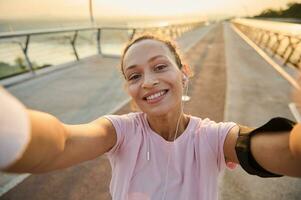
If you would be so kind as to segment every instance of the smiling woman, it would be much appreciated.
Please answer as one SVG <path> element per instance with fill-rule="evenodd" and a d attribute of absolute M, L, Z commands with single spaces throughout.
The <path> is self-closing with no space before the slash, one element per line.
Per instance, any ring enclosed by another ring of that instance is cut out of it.
<path fill-rule="evenodd" d="M 289 120 L 276 118 L 256 129 L 240 126 L 232 122 L 217 122 L 188 115 L 183 112 L 183 104 L 181 100 L 189 75 L 187 66 L 183 64 L 175 47 L 171 41 L 161 39 L 154 36 L 142 35 L 131 42 L 125 49 L 122 59 L 121 66 L 124 76 L 128 93 L 141 111 L 120 115 L 105 115 L 87 124 L 73 125 L 68 125 L 61 122 L 52 115 L 38 111 L 26 110 L 18 101 L 7 94 L 1 95 L 0 104 L 6 108 L 1 110 L 0 123 L 0 156 L 6 159 L 0 159 L 4 171 L 21 173 L 22 172 L 38 173 L 47 172 L 68 167 L 84 161 L 93 159 L 103 154 L 107 156 L 112 168 L 112 178 L 110 186 L 110 191 L 113 199 L 172 200 L 182 199 L 197 200 L 217 199 L 218 176 L 226 167 L 228 162 L 240 164 L 248 173 L 266 177 L 272 177 L 284 175 L 301 176 L 301 158 L 292 153 L 289 148 L 289 132 L 295 124 Z M 18 147 L 11 150 L 9 154 L 5 154 L 7 143 L 14 144 Z M 15 124 L 23 124 L 24 129 L 19 133 L 15 128 Z M 11 120 L 5 120 L 9 115 Z M 11 109 L 16 112 L 9 113 Z M 15 139 L 20 138 L 21 142 Z"/>
<path fill-rule="evenodd" d="M 177 52 L 169 49 L 176 49 L 172 46 L 168 47 L 164 42 L 159 41 L 155 38 L 150 36 L 145 36 L 131 42 L 123 53 L 122 70 L 125 74 L 127 90 L 134 101 L 142 111 L 159 116 L 169 112 L 169 107 L 173 107 L 177 110 L 173 114 L 178 115 L 178 108 L 175 106 L 181 104 L 181 98 L 183 91 L 182 79 L 183 75 L 181 72 L 182 64 Z M 154 89 L 153 85 L 160 85 L 160 86 Z M 155 106 L 152 104 L 158 104 L 163 106 Z M 167 103 L 158 103 L 165 100 Z"/>
<path fill-rule="evenodd" d="M 150 40 L 150 41 L 154 40 L 158 42 L 160 46 L 159 47 L 159 52 L 154 51 L 146 45 L 145 50 L 145 52 L 138 52 L 141 53 L 147 53 L 150 57 L 147 62 L 151 64 L 157 60 L 157 65 L 152 70 L 158 73 L 167 71 L 172 62 L 174 66 L 175 64 L 179 70 L 182 70 L 184 76 L 185 82 L 185 86 L 188 79 L 192 74 L 188 66 L 183 64 L 180 54 L 175 44 L 171 43 L 168 39 L 152 35 L 144 35 L 132 40 L 126 47 L 122 55 L 121 62 L 121 70 L 124 77 L 127 81 L 126 85 L 129 90 L 129 86 L 133 86 L 133 83 L 138 81 L 142 74 L 137 73 L 133 73 L 135 69 L 139 72 L 139 69 L 141 69 L 141 66 L 134 64 L 134 65 L 126 63 L 128 67 L 124 68 L 125 63 L 131 52 L 131 50 L 128 54 L 130 47 L 143 40 Z M 140 110 L 135 102 L 136 101 L 132 101 L 132 106 L 133 110 Z M 157 96 L 164 96 L 168 91 L 167 89 L 160 92 Z M 161 51 L 167 53 L 168 57 L 164 56 L 159 53 Z M 150 103 L 156 100 L 153 100 L 148 99 L 149 104 Z M 146 99 L 147 94 L 144 98 Z M 161 59 L 161 64 L 160 62 Z"/>

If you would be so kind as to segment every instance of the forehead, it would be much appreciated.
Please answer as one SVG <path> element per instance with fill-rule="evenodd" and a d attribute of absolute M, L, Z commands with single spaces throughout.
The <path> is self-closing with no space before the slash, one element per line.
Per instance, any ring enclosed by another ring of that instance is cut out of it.
<path fill-rule="evenodd" d="M 129 48 L 124 57 L 123 64 L 124 62 L 124 68 L 127 68 L 128 66 L 137 65 L 145 63 L 151 58 L 155 57 L 156 56 L 163 56 L 172 61 L 174 57 L 170 50 L 166 45 L 166 44 L 160 41 L 150 39 L 146 39 L 138 42 L 134 44 Z"/>

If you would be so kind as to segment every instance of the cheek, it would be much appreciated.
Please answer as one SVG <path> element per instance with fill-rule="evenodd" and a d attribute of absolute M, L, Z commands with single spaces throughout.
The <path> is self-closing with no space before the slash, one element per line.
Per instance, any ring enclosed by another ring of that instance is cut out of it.
<path fill-rule="evenodd" d="M 178 89 L 180 98 L 182 98 L 183 95 L 187 95 L 188 90 L 185 89 L 188 89 L 186 84 L 186 88 L 184 85 L 182 79 L 181 79 L 178 84 Z"/>
<path fill-rule="evenodd" d="M 129 95 L 133 98 L 136 98 L 138 96 L 139 92 L 139 87 L 137 85 L 133 84 L 134 85 L 128 85 L 127 87 L 127 91 Z"/>
<path fill-rule="evenodd" d="M 177 76 L 175 79 L 175 82 L 174 80 L 177 90 L 182 93 L 183 91 L 183 81 L 181 76 Z"/>

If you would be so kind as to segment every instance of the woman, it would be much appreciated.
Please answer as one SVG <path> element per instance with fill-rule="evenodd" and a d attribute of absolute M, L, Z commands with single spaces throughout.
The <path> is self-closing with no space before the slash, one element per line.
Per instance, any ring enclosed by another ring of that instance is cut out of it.
<path fill-rule="evenodd" d="M 152 36 L 141 36 L 130 43 L 125 49 L 121 62 L 121 69 L 125 78 L 126 88 L 133 101 L 142 112 L 131 113 L 119 116 L 114 115 L 104 116 L 87 124 L 75 125 L 64 124 L 49 114 L 31 110 L 25 110 L 20 103 L 11 97 L 1 97 L 5 118 L 1 116 L 2 124 L 14 124 L 0 131 L 1 135 L 0 151 L 7 151 L 6 155 L 1 155 L 0 167 L 9 172 L 19 172 L 40 173 L 65 168 L 87 160 L 93 159 L 104 154 L 108 155 L 112 168 L 112 178 L 110 188 L 113 199 L 217 199 L 217 178 L 220 171 L 229 163 L 240 163 L 239 157 L 245 158 L 237 144 L 238 132 L 250 132 L 249 128 L 240 127 L 234 123 L 216 123 L 207 119 L 203 119 L 183 114 L 183 105 L 181 100 L 189 75 L 189 68 L 183 64 L 175 47 L 171 42 Z M 300 168 L 301 164 L 298 156 L 292 154 L 289 148 L 289 131 L 284 130 L 278 131 L 263 131 L 259 134 L 252 132 L 252 143 L 245 150 L 255 158 L 255 164 L 260 165 L 257 169 L 253 164 L 241 162 L 259 175 L 276 175 L 281 174 L 293 176 L 301 176 Z"/>

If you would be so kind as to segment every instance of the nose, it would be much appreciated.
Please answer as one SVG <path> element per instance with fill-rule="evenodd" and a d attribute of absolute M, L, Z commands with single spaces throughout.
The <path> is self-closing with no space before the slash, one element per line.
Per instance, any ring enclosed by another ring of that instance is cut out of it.
<path fill-rule="evenodd" d="M 159 84 L 159 81 L 156 77 L 156 76 L 149 74 L 145 74 L 143 83 L 142 87 L 145 88 L 151 88 Z"/>

